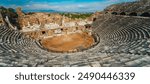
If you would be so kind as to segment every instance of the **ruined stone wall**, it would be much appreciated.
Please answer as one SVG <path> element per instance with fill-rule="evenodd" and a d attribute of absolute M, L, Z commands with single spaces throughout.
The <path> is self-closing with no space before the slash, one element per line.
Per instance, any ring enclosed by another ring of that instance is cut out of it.
<path fill-rule="evenodd" d="M 4 25 L 2 14 L 0 12 L 0 27 L 3 23 Z"/>
<path fill-rule="evenodd" d="M 73 33 L 81 31 L 84 31 L 85 29 L 85 25 L 87 24 L 91 24 L 92 22 L 92 21 L 76 19 L 74 20 L 65 16 L 61 15 L 57 13 L 30 13 L 24 14 L 19 7 L 17 10 L 17 13 L 19 17 L 18 16 L 18 21 L 20 25 L 21 29 L 20 31 L 24 33 L 25 35 L 29 36 L 34 39 L 39 39 L 48 38 L 54 36 L 60 35 Z"/>
<path fill-rule="evenodd" d="M 40 26 L 35 28 L 38 29 L 49 29 L 48 27 L 50 26 L 52 29 L 56 27 L 58 28 L 61 27 L 68 27 L 82 25 L 88 24 L 90 20 L 86 19 L 88 20 L 76 19 L 72 19 L 70 18 L 57 13 L 30 13 L 24 14 L 21 10 L 21 8 L 17 8 L 16 10 L 19 17 L 18 16 L 18 21 L 20 25 L 21 29 L 22 28 L 21 30 L 26 30 L 26 28 L 28 28 L 32 30 L 32 26 L 34 27 L 36 25 Z"/>
<path fill-rule="evenodd" d="M 35 24 L 37 24 L 41 26 L 42 27 L 44 27 L 44 25 L 50 23 L 54 23 L 61 24 L 61 20 L 62 16 L 59 15 L 53 16 L 50 15 L 50 16 L 47 14 L 41 13 L 37 13 L 32 15 L 27 15 L 20 17 L 19 18 L 19 23 L 21 27 L 31 26 Z"/>
<path fill-rule="evenodd" d="M 48 38 L 52 37 L 57 36 L 68 34 L 80 32 L 83 32 L 87 30 L 85 27 L 86 26 L 78 26 L 74 27 L 62 28 L 55 29 L 51 29 L 47 30 L 48 29 L 43 30 L 45 29 L 37 31 L 24 32 L 24 33 L 27 37 L 31 37 L 31 38 L 39 40 L 40 39 Z"/>
<path fill-rule="evenodd" d="M 0 17 L 0 25 L 4 24 L 3 23 L 2 19 Z"/>
<path fill-rule="evenodd" d="M 22 11 L 23 10 L 19 7 L 17 8 L 16 9 L 17 15 L 21 17 L 25 15 Z"/>

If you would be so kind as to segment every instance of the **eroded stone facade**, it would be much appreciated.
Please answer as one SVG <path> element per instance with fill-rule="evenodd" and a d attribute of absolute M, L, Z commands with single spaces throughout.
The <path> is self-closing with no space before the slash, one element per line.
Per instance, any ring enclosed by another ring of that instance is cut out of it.
<path fill-rule="evenodd" d="M 25 33 L 24 34 L 28 35 L 33 38 L 35 39 L 36 37 L 36 39 L 47 38 L 53 36 L 61 35 L 65 34 L 69 34 L 83 31 L 85 30 L 85 26 L 86 24 L 90 24 L 93 22 L 87 19 L 83 20 L 79 19 L 75 19 L 75 20 L 64 16 L 57 13 L 29 13 L 25 15 L 22 11 L 21 13 L 21 9 L 17 9 L 17 14 L 20 14 L 18 18 L 21 29 L 20 31 Z"/>
<path fill-rule="evenodd" d="M 1 13 L 0 14 L 0 27 L 3 23 L 3 19 Z"/>

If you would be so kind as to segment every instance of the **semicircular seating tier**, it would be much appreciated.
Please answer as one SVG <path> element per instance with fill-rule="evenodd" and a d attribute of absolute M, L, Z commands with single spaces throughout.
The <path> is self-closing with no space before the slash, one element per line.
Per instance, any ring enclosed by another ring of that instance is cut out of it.
<path fill-rule="evenodd" d="M 73 67 L 78 66 L 95 67 L 105 67 L 118 66 L 116 67 L 125 66 L 136 66 L 150 66 L 150 18 L 124 16 L 103 15 L 105 16 L 99 16 L 99 18 L 92 24 L 93 30 L 94 32 L 98 34 L 100 41 L 96 46 L 92 48 L 85 51 L 73 53 L 55 53 L 44 50 L 38 45 L 40 45 L 38 41 L 32 39 L 27 37 L 23 34 L 18 31 L 11 29 L 6 26 L 1 26 L 0 29 L 0 66 L 19 66 L 38 67 L 42 66 L 49 67 L 68 67 L 66 66 Z"/>

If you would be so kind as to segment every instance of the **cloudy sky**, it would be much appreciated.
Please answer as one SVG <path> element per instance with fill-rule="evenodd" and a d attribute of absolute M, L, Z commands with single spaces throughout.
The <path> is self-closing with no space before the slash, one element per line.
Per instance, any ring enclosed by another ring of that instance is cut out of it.
<path fill-rule="evenodd" d="M 9 7 L 15 8 L 19 6 L 20 8 L 21 6 L 23 10 L 51 10 L 49 9 L 58 11 L 73 12 L 93 12 L 97 11 L 102 10 L 107 6 L 113 4 L 123 2 L 136 1 L 134 0 L 0 0 L 0 6 Z"/>

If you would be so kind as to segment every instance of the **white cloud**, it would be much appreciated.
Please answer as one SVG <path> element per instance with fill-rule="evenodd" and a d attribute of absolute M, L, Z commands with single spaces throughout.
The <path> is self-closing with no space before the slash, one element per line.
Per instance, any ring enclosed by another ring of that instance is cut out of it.
<path fill-rule="evenodd" d="M 38 4 L 32 4 L 23 6 L 23 9 L 34 10 L 39 9 L 43 9 L 48 10 L 46 9 L 51 9 L 59 11 L 66 11 L 70 12 L 74 11 L 79 12 L 84 11 L 82 12 L 92 11 L 101 10 L 107 5 L 109 5 L 107 3 L 95 2 L 91 3 L 81 3 L 67 4 L 51 4 L 53 3 L 49 4 L 43 3 L 45 4 L 41 3 L 43 4 L 36 3 Z"/>
<path fill-rule="evenodd" d="M 48 3 L 47 2 L 41 3 L 34 3 L 32 2 L 29 4 L 21 7 L 25 10 L 43 10 L 41 9 L 46 10 L 51 9 L 59 11 L 75 12 L 92 12 L 100 10 L 103 10 L 105 7 L 110 5 L 121 1 L 121 0 L 109 0 L 100 2 L 92 2 L 88 3 L 90 2 L 82 3 L 73 3 L 73 0 L 70 0 L 70 2 L 65 2 L 55 3 L 57 2 L 51 3 L 52 2 Z M 123 1 L 128 1 L 130 0 L 122 0 Z M 132 0 L 129 1 L 133 1 L 134 0 Z"/>

